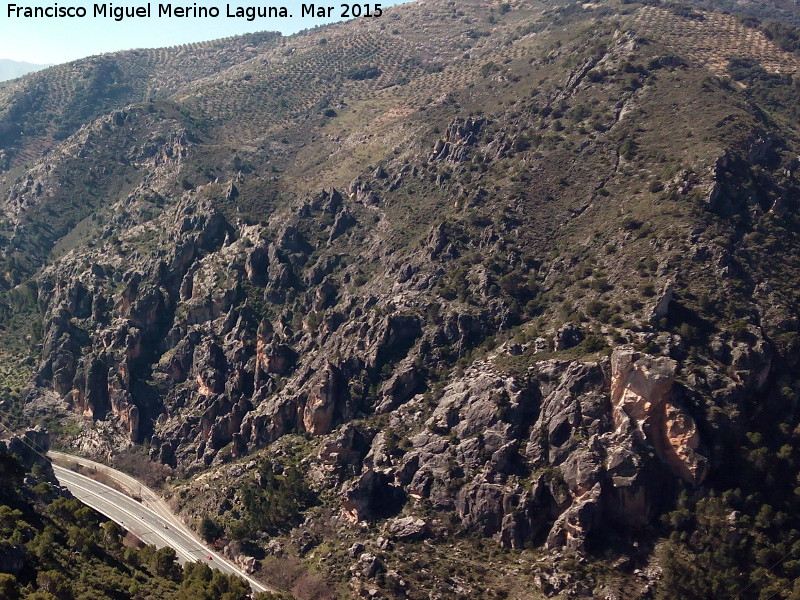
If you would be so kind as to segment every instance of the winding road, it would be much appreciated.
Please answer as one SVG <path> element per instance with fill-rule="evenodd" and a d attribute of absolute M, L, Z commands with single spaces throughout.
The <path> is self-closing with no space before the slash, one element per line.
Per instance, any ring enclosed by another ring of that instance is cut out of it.
<path fill-rule="evenodd" d="M 253 579 L 234 564 L 208 548 L 170 511 L 166 505 L 154 492 L 131 477 L 100 464 L 66 454 L 51 452 L 55 474 L 60 483 L 81 501 L 131 532 L 144 541 L 159 548 L 169 546 L 175 550 L 180 562 L 202 562 L 225 573 L 240 576 L 248 582 L 254 591 L 275 591 Z M 128 495 L 95 480 L 57 464 L 74 463 L 101 471 L 128 489 L 134 489 L 142 498 L 141 502 Z M 137 487 L 131 488 L 134 483 Z"/>

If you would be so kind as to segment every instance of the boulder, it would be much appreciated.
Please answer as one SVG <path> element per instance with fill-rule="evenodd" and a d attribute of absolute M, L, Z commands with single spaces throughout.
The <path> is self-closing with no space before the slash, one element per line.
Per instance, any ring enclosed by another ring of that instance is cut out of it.
<path fill-rule="evenodd" d="M 388 532 L 396 539 L 403 542 L 419 540 L 425 537 L 428 532 L 428 524 L 422 519 L 410 516 L 390 520 L 388 527 Z"/>
<path fill-rule="evenodd" d="M 365 552 L 361 554 L 356 564 L 351 567 L 351 571 L 359 574 L 366 578 L 372 578 L 385 568 L 381 560 L 373 554 Z"/>
<path fill-rule="evenodd" d="M 649 320 L 651 324 L 657 324 L 662 318 L 666 318 L 668 314 L 670 302 L 672 301 L 674 293 L 674 285 L 672 281 L 668 281 L 663 287 L 659 294 L 657 295 L 650 311 Z"/>
<path fill-rule="evenodd" d="M 365 548 L 364 544 L 359 542 L 354 542 L 348 550 L 348 554 L 351 558 L 355 558 L 364 552 Z"/>

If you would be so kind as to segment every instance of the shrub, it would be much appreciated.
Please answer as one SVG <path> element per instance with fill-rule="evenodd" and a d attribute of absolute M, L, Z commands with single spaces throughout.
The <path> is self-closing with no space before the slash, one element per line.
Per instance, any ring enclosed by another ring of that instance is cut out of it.
<path fill-rule="evenodd" d="M 346 72 L 346 78 L 353 80 L 361 80 L 374 79 L 380 76 L 383 72 L 378 67 L 372 66 L 362 66 L 360 67 L 354 67 Z"/>
<path fill-rule="evenodd" d="M 590 334 L 583 340 L 583 345 L 584 349 L 588 352 L 596 352 L 601 351 L 609 347 L 608 343 L 605 337 L 601 335 L 597 334 Z"/>
<path fill-rule="evenodd" d="M 208 543 L 212 543 L 218 539 L 222 533 L 221 529 L 215 521 L 208 516 L 204 516 L 199 523 L 198 531 L 202 539 Z"/>
<path fill-rule="evenodd" d="M 587 304 L 586 311 L 588 315 L 595 317 L 599 314 L 600 311 L 607 307 L 606 303 L 599 300 L 592 300 Z"/>
<path fill-rule="evenodd" d="M 301 472 L 293 465 L 286 467 L 281 475 L 276 473 L 271 461 L 263 459 L 258 468 L 257 477 L 242 487 L 241 494 L 243 504 L 246 512 L 242 520 L 250 535 L 260 532 L 264 532 L 274 535 L 288 530 L 300 523 L 303 512 L 316 502 L 316 498 Z"/>
<path fill-rule="evenodd" d="M 605 71 L 599 70 L 592 70 L 587 73 L 587 78 L 592 82 L 602 82 L 605 78 L 606 74 Z"/>
<path fill-rule="evenodd" d="M 637 149 L 637 145 L 635 141 L 630 138 L 626 138 L 622 143 L 619 150 L 621 156 L 627 160 L 632 160 L 636 155 Z"/>

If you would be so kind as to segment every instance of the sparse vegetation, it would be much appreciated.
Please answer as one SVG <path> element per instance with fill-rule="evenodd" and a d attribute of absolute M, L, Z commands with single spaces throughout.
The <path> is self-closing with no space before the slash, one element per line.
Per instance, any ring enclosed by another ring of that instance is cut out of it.
<path fill-rule="evenodd" d="M 47 424 L 58 443 L 105 453 L 133 443 L 135 450 L 114 454 L 118 466 L 162 487 L 204 539 L 230 554 L 257 558 L 256 571 L 295 597 L 537 598 L 537 594 L 642 597 L 645 585 L 692 598 L 785 595 L 796 575 L 791 552 L 797 377 L 799 147 L 796 31 L 658 0 L 560 5 L 432 1 L 387 9 L 385 17 L 330 26 L 284 37 L 263 34 L 170 49 L 133 51 L 82 61 L 0 87 L 0 337 L 9 356 L 0 372 L 0 401 L 13 426 Z M 239 586 L 196 566 L 180 570 L 168 552 L 111 547 L 114 530 L 85 536 L 89 521 L 70 505 L 52 538 L 104 577 L 109 564 L 131 560 L 131 567 L 103 592 L 109 597 L 237 597 Z M 611 366 L 625 345 L 677 370 L 668 405 L 697 447 L 667 458 L 647 426 L 618 427 L 626 407 L 610 406 Z M 36 598 L 35 586 L 91 595 L 87 586 L 57 577 L 60 561 L 0 584 Z M 564 544 L 555 524 L 582 501 L 598 523 L 614 523 L 613 533 L 581 521 L 566 537 L 586 560 L 541 549 Z M 427 540 L 404 541 L 390 531 L 395 518 L 424 518 Z M 673 464 L 694 452 L 708 460 L 708 479 L 695 484 Z M 618 484 L 634 475 L 642 489 L 632 510 Z M 47 514 L 49 488 L 37 483 L 30 500 Z M 650 560 L 665 569 L 662 583 L 644 582 Z M 628 530 L 617 524 L 639 509 L 643 517 Z M 720 476 L 725 464 L 737 464 L 736 478 Z M 743 423 L 763 437 L 741 439 Z M 651 473 L 664 485 L 655 495 L 649 486 Z M 29 544 L 20 529 L 8 544 Z"/>

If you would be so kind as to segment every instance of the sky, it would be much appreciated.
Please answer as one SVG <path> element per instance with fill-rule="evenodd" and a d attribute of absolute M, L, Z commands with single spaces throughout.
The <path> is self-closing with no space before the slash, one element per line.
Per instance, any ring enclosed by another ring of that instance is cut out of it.
<path fill-rule="evenodd" d="M 324 23 L 341 20 L 341 1 L 328 4 L 313 3 L 317 6 L 334 6 L 330 18 L 301 17 L 301 1 L 295 0 L 187 0 L 170 3 L 174 6 L 218 7 L 220 14 L 218 18 L 156 17 L 159 4 L 170 4 L 169 0 L 150 1 L 152 17 L 148 18 L 128 18 L 118 21 L 111 18 L 93 17 L 93 6 L 104 2 L 91 0 L 55 0 L 48 2 L 37 0 L 16 0 L 12 3 L 0 1 L 0 58 L 39 64 L 57 64 L 96 54 L 136 48 L 154 48 L 215 39 L 251 32 L 271 30 L 289 34 Z M 9 6 L 28 7 L 40 6 L 53 8 L 84 7 L 87 14 L 86 18 L 53 17 L 40 18 L 9 15 Z M 250 22 L 243 18 L 227 18 L 225 9 L 229 3 L 235 13 L 236 6 L 285 6 L 293 18 L 257 18 Z M 142 7 L 148 4 L 147 0 L 121 0 L 117 2 L 105 2 L 115 7 Z M 382 0 L 380 4 L 385 8 L 408 0 Z M 374 13 L 375 2 L 369 4 Z"/>

